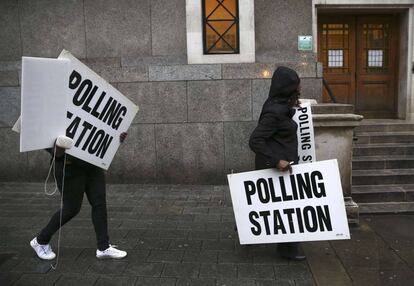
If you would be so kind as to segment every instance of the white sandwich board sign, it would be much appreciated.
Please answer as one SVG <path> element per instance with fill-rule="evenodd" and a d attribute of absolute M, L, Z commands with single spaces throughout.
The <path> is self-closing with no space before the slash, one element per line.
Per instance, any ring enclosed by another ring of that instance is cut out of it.
<path fill-rule="evenodd" d="M 119 135 L 123 132 L 127 131 L 138 110 L 137 106 L 106 81 L 67 51 L 63 50 L 59 56 L 59 59 L 66 59 L 70 61 L 71 65 L 69 77 L 67 79 L 67 86 L 69 93 L 69 100 L 67 108 L 67 126 L 66 135 L 74 140 L 73 147 L 67 151 L 68 154 L 88 162 L 104 169 L 108 168 L 120 144 L 119 139 Z"/>
<path fill-rule="evenodd" d="M 56 138 L 60 135 L 64 135 L 66 128 L 66 103 L 69 97 L 69 90 L 65 88 L 67 85 L 67 79 L 69 75 L 70 62 L 66 60 L 51 59 L 47 58 L 22 57 L 22 73 L 21 96 L 20 140 L 20 152 L 30 151 L 49 148 L 53 147 Z"/>
<path fill-rule="evenodd" d="M 252 244 L 290 242 L 345 239 L 349 239 L 350 237 L 337 160 L 329 160 L 292 166 L 293 173 L 285 172 L 280 172 L 275 169 L 268 169 L 228 175 L 228 179 L 238 232 L 241 244 Z"/>
<path fill-rule="evenodd" d="M 310 103 L 302 103 L 299 107 L 295 108 L 296 112 L 292 119 L 296 122 L 298 126 L 297 130 L 298 146 L 298 164 L 316 162 L 316 152 L 314 130 L 312 116 L 311 107 Z"/>

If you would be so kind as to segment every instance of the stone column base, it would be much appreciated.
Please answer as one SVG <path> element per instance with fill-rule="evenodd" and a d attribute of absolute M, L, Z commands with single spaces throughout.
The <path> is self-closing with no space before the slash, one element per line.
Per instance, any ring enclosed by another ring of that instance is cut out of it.
<path fill-rule="evenodd" d="M 345 202 L 346 212 L 348 220 L 348 223 L 352 225 L 358 225 L 359 223 L 359 207 L 357 203 L 353 201 L 352 197 L 346 197 L 344 198 Z"/>

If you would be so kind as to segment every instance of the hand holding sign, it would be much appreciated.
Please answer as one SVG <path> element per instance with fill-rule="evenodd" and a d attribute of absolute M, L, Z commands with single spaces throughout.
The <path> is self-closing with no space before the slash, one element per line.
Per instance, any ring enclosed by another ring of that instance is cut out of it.
<path fill-rule="evenodd" d="M 120 143 L 123 143 L 125 140 L 128 134 L 129 133 L 123 132 L 120 134 Z"/>
<path fill-rule="evenodd" d="M 278 170 L 283 172 L 288 171 L 290 172 L 288 173 L 292 173 L 292 170 L 291 163 L 287 161 L 283 160 L 279 160 L 277 167 Z"/>

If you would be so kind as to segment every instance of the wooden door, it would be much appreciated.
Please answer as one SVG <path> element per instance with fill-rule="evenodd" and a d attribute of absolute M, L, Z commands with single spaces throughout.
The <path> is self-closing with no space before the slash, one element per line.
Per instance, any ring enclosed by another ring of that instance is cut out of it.
<path fill-rule="evenodd" d="M 396 106 L 397 86 L 396 79 L 398 62 L 397 57 L 397 38 L 396 19 L 392 16 L 361 16 L 357 18 L 357 56 L 356 60 L 357 64 L 356 77 L 356 100 L 355 107 L 356 111 L 362 114 L 367 118 L 396 118 Z"/>
<path fill-rule="evenodd" d="M 396 118 L 398 59 L 398 17 L 393 15 L 319 15 L 318 32 L 318 60 L 324 64 L 324 78 L 339 103 L 347 103 L 355 105 L 356 112 L 363 115 L 367 118 Z M 331 102 L 327 93 L 324 89 L 323 102 Z"/>

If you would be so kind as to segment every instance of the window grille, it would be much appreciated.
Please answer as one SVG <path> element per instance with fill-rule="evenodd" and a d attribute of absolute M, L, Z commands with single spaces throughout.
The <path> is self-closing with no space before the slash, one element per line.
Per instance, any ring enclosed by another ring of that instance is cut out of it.
<path fill-rule="evenodd" d="M 239 54 L 239 21 L 238 0 L 203 0 L 202 6 L 203 10 L 203 44 L 204 54 Z"/>

